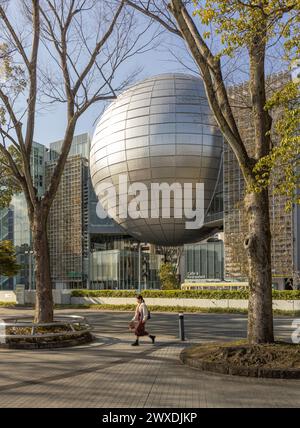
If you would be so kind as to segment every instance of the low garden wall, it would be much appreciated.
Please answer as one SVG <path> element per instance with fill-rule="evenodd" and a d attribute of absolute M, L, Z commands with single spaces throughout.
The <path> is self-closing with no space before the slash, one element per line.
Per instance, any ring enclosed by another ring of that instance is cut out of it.
<path fill-rule="evenodd" d="M 248 291 L 244 289 L 231 291 L 227 290 L 146 290 L 142 292 L 149 306 L 156 306 L 185 308 L 190 307 L 196 308 L 219 309 L 248 309 Z M 133 290 L 53 290 L 54 303 L 58 305 L 118 305 L 134 305 L 136 302 L 135 296 L 136 292 Z M 275 310 L 288 311 L 300 311 L 300 291 L 281 291 L 273 290 L 273 307 Z M 35 291 L 25 291 L 22 296 L 22 301 L 18 301 L 21 295 L 12 291 L 0 291 L 0 302 L 6 303 L 35 304 Z"/>
<path fill-rule="evenodd" d="M 240 290 L 144 290 L 143 294 L 149 306 L 180 307 L 188 307 L 214 309 L 248 309 L 248 289 L 242 289 Z M 137 303 L 135 298 L 136 292 L 132 290 L 73 290 L 71 294 L 71 303 L 75 305 L 91 305 L 95 304 L 118 305 L 131 305 Z M 289 311 L 300 311 L 300 291 L 281 291 L 273 290 L 273 307 L 276 310 Z"/>
<path fill-rule="evenodd" d="M 181 298 L 183 299 L 175 298 L 146 298 L 147 305 L 151 306 L 174 307 L 182 308 L 191 307 L 195 307 L 211 309 L 215 308 L 220 309 L 248 309 L 248 300 L 234 299 L 201 299 L 197 298 L 195 299 Z M 135 298 L 117 297 L 71 297 L 71 305 L 91 305 L 95 304 L 116 305 L 133 305 L 137 302 Z M 300 311 L 300 300 L 273 300 L 273 307 L 275 310 L 290 311 Z"/>
<path fill-rule="evenodd" d="M 0 303 L 16 303 L 22 305 L 30 305 L 35 304 L 35 291 L 29 291 L 27 290 L 23 292 L 7 291 L 0 291 Z M 71 290 L 53 290 L 53 298 L 55 304 L 71 304 Z"/>
<path fill-rule="evenodd" d="M 0 302 L 5 303 L 16 303 L 16 295 L 14 291 L 0 291 Z"/>

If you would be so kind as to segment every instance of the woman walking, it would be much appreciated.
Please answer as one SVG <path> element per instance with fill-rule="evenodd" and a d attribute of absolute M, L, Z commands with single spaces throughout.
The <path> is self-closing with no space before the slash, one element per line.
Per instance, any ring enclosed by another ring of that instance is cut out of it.
<path fill-rule="evenodd" d="M 151 340 L 154 345 L 156 336 L 150 335 L 149 334 L 145 329 L 146 323 L 149 318 L 149 312 L 144 300 L 142 296 L 140 295 L 138 296 L 137 297 L 137 305 L 136 309 L 135 314 L 130 324 L 130 329 L 133 330 L 136 337 L 136 341 L 131 345 L 134 346 L 139 346 L 139 338 L 143 336 L 148 336 Z"/>

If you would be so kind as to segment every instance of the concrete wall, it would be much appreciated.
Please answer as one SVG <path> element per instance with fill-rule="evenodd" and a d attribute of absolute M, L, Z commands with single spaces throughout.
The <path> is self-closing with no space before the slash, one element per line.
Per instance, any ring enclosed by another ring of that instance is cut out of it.
<path fill-rule="evenodd" d="M 15 291 L 0 291 L 0 302 L 5 302 L 3 303 L 9 302 L 23 304 L 35 304 L 35 291 L 30 291 L 26 290 L 25 292 L 20 292 L 16 293 Z M 53 298 L 55 304 L 71 304 L 71 290 L 53 290 Z"/>
<path fill-rule="evenodd" d="M 55 304 L 65 304 L 67 305 L 71 303 L 71 290 L 53 290 L 52 295 L 53 293 L 53 299 Z M 34 304 L 35 302 L 35 291 L 25 291 L 25 303 L 28 304 Z"/>
<path fill-rule="evenodd" d="M 0 291 L 0 302 L 16 302 L 16 295 L 14 291 Z"/>
<path fill-rule="evenodd" d="M 158 298 L 147 298 L 146 301 L 147 305 L 163 306 L 211 308 L 220 308 L 227 309 L 231 308 L 236 309 L 248 309 L 248 300 L 228 299 L 215 300 L 211 299 L 200 299 Z M 124 298 L 102 297 L 97 298 L 79 297 L 71 297 L 71 304 L 77 305 L 84 304 L 100 304 L 121 305 L 136 304 L 136 298 Z M 273 300 L 273 307 L 274 309 L 290 311 L 300 311 L 300 300 Z"/>

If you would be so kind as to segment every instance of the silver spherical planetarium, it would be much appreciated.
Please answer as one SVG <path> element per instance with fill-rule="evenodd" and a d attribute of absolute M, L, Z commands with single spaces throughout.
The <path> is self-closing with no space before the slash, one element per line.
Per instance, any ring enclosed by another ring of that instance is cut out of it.
<path fill-rule="evenodd" d="M 161 245 L 178 245 L 199 240 L 203 233 L 200 229 L 194 230 L 186 229 L 186 218 L 172 218 L 168 219 L 158 218 L 121 218 L 117 215 L 112 215 L 108 207 L 107 195 L 99 194 L 100 184 L 106 181 L 114 185 L 118 192 L 119 175 L 127 175 L 128 185 L 137 182 L 142 182 L 150 189 L 151 183 L 205 183 L 205 210 L 209 209 L 215 190 L 220 171 L 223 146 L 223 139 L 215 123 L 207 100 L 203 83 L 199 78 L 184 74 L 165 74 L 150 78 L 129 88 L 109 106 L 98 123 L 91 145 L 90 163 L 92 182 L 96 193 L 102 205 L 120 226 L 130 234 L 141 241 Z"/>

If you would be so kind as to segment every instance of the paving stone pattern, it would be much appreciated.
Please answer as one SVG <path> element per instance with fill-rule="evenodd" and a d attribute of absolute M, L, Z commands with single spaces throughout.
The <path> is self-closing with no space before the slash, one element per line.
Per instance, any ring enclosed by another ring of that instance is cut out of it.
<path fill-rule="evenodd" d="M 276 380 L 235 377 L 203 373 L 182 365 L 179 360 L 179 354 L 184 347 L 194 343 L 217 340 L 228 340 L 246 337 L 246 317 L 241 315 L 223 314 L 191 314 L 185 316 L 185 322 L 187 341 L 182 344 L 178 339 L 178 316 L 174 314 L 153 314 L 148 327 L 158 338 L 157 343 L 153 346 L 148 338 L 142 338 L 140 347 L 131 347 L 133 337 L 127 329 L 128 321 L 132 315 L 128 313 L 79 311 L 71 311 L 86 316 L 95 327 L 96 342 L 92 344 L 70 349 L 27 351 L 0 349 L 0 407 L 67 407 L 80 408 L 85 407 L 112 408 L 116 407 L 143 408 L 157 407 L 161 408 L 250 407 L 300 407 L 300 380 Z M 292 318 L 280 317 L 275 320 L 277 338 L 290 340 Z M 15 310 L 8 310 L 1 308 L 0 316 L 13 314 Z M 31 311 L 23 310 L 27 315 Z"/>

